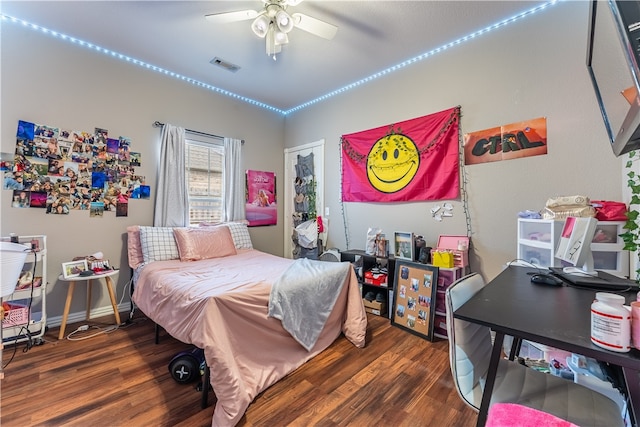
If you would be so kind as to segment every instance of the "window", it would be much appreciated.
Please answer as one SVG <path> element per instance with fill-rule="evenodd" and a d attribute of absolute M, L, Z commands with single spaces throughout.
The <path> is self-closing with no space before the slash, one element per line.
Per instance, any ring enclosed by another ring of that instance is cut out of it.
<path fill-rule="evenodd" d="M 221 139 L 186 134 L 185 172 L 188 187 L 189 207 L 189 225 L 196 225 L 201 222 L 221 222 L 223 217 L 224 167 L 224 147 Z"/>

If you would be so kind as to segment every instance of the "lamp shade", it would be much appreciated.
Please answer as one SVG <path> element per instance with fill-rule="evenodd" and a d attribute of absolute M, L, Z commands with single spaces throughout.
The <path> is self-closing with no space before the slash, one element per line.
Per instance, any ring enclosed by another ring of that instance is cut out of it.
<path fill-rule="evenodd" d="M 270 18 L 263 14 L 257 17 L 253 22 L 251 26 L 252 29 L 255 34 L 263 39 L 265 37 L 269 29 L 270 23 Z"/>
<path fill-rule="evenodd" d="M 293 28 L 294 22 L 291 16 L 283 10 L 279 10 L 275 16 L 275 21 L 278 28 L 281 32 L 286 33 L 290 32 Z"/>
<path fill-rule="evenodd" d="M 28 251 L 27 253 L 28 248 L 26 246 L 15 243 L 7 242 L 0 242 L 0 297 L 3 298 L 12 294 L 16 288 Z"/>
<path fill-rule="evenodd" d="M 278 31 L 274 31 L 274 40 L 276 45 L 281 45 L 286 44 L 289 42 L 287 34 L 283 32 L 276 30 Z"/>

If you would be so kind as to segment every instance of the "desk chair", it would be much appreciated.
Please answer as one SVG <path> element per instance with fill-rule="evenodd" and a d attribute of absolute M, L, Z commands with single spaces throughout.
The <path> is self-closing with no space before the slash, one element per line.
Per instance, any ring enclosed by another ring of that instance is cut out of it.
<path fill-rule="evenodd" d="M 514 403 L 553 415 L 582 427 L 595 426 L 625 426 L 618 406 L 614 401 L 603 395 L 571 381 L 537 371 L 512 361 L 500 359 L 490 404 L 499 403 Z M 456 281 L 447 289 L 445 298 L 451 372 L 459 395 L 469 406 L 478 411 L 480 407 L 492 350 L 492 343 L 489 327 L 453 318 L 453 313 L 486 285 L 483 279 L 478 273 L 473 273 Z"/>

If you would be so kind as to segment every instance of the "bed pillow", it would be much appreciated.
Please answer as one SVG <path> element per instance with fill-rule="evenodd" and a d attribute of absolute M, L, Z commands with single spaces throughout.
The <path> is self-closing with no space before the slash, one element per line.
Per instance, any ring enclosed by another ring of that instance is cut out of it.
<path fill-rule="evenodd" d="M 140 231 L 139 226 L 136 225 L 132 226 L 127 226 L 127 249 L 128 263 L 131 268 L 135 269 L 144 262 L 140 240 Z"/>
<path fill-rule="evenodd" d="M 174 233 L 181 261 L 192 261 L 229 256 L 237 254 L 229 227 L 220 226 L 218 227 L 186 228 L 175 228 Z"/>
<path fill-rule="evenodd" d="M 229 222 L 225 224 L 229 229 L 231 233 L 236 249 L 253 249 L 251 238 L 249 234 L 247 224 L 238 222 Z"/>
<path fill-rule="evenodd" d="M 177 259 L 179 258 L 179 253 L 173 231 L 173 227 L 162 227 L 140 226 L 140 239 L 143 257 L 145 263 L 150 262 Z"/>
<path fill-rule="evenodd" d="M 202 227 L 207 227 L 218 226 L 223 225 L 228 227 L 231 233 L 234 243 L 236 249 L 253 249 L 251 238 L 249 234 L 247 225 L 248 221 L 244 220 L 245 221 L 239 221 L 219 223 L 215 223 L 201 222 L 199 225 Z"/>

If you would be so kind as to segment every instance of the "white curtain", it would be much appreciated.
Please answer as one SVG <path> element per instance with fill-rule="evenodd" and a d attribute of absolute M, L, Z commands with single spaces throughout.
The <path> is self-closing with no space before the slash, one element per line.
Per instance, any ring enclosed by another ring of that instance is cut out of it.
<path fill-rule="evenodd" d="M 241 169 L 241 149 L 242 141 L 238 139 L 228 138 L 224 138 L 225 177 L 224 182 L 224 221 L 232 221 L 245 219 L 245 196 L 244 175 Z"/>
<path fill-rule="evenodd" d="M 189 222 L 189 207 L 185 168 L 185 129 L 168 124 L 162 126 L 161 147 L 161 153 L 156 194 L 154 218 L 154 226 L 187 226 Z"/>

